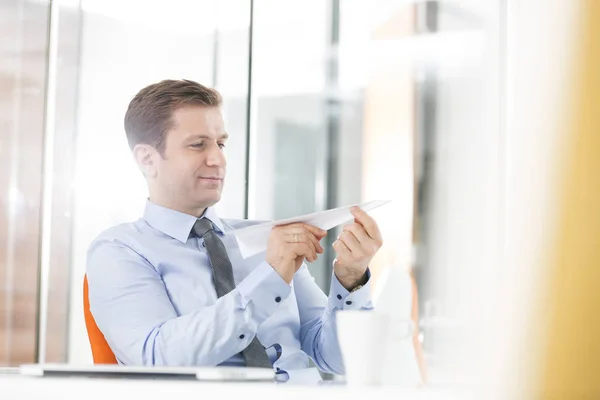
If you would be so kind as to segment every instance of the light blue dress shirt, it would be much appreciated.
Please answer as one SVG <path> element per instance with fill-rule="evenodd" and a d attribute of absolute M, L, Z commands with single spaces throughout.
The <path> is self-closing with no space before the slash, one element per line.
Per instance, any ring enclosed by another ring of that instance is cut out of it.
<path fill-rule="evenodd" d="M 335 319 L 336 310 L 345 309 L 371 309 L 370 281 L 362 288 L 350 293 L 342 286 L 333 273 L 329 299 L 319 288 L 305 265 L 300 268 L 289 286 L 265 260 L 263 253 L 245 259 L 241 257 L 235 238 L 228 231 L 257 223 L 245 220 L 221 220 L 213 208 L 208 208 L 202 218 L 210 218 L 224 243 L 231 261 L 237 287 L 225 296 L 217 298 L 209 259 L 202 239 L 190 236 L 191 229 L 197 219 L 193 216 L 162 207 L 148 201 L 143 218 L 131 223 L 122 224 L 106 230 L 93 241 L 88 251 L 87 266 L 90 308 L 97 324 L 120 363 L 130 365 L 187 366 L 245 365 L 241 353 L 257 334 L 278 373 L 307 368 L 310 357 L 322 371 L 343 375 L 344 368 L 337 339 Z"/>

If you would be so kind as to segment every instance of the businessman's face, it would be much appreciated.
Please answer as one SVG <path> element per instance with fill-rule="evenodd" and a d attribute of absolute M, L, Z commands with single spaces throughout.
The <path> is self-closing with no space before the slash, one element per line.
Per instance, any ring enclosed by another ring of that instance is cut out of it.
<path fill-rule="evenodd" d="M 225 143 L 227 139 L 221 110 L 216 107 L 194 106 L 181 107 L 175 111 L 172 118 L 174 125 L 167 135 L 165 149 L 163 157 L 157 157 L 155 164 L 156 171 L 154 186 L 155 197 L 159 197 L 162 204 L 186 213 L 197 214 L 207 207 L 214 205 L 220 200 L 226 172 L 226 160 L 224 154 Z"/>

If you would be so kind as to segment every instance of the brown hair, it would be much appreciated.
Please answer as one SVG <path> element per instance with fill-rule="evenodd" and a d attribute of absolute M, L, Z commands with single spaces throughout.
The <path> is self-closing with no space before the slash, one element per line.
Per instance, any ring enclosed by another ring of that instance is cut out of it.
<path fill-rule="evenodd" d="M 140 90 L 130 102 L 124 118 L 124 126 L 130 148 L 133 149 L 138 143 L 147 144 L 156 148 L 160 154 L 164 155 L 166 136 L 168 132 L 173 126 L 172 116 L 175 110 L 187 105 L 194 105 L 210 107 L 219 107 L 222 102 L 222 97 L 219 92 L 214 89 L 206 87 L 196 82 L 189 80 L 164 80 L 158 83 L 152 84 Z"/>

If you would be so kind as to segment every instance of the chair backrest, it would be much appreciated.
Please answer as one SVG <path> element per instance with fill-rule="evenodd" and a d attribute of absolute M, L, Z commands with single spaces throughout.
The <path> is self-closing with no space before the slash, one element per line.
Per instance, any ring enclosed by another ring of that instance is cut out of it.
<path fill-rule="evenodd" d="M 88 291 L 88 285 L 87 276 L 84 276 L 83 287 L 83 299 L 84 317 L 93 357 L 94 364 L 118 364 L 115 356 L 97 325 L 90 310 Z"/>

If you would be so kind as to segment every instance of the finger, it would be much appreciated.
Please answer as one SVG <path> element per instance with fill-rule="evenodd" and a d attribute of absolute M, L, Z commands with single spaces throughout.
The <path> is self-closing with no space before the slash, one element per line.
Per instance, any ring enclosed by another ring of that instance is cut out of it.
<path fill-rule="evenodd" d="M 352 256 L 351 252 L 345 244 L 340 240 L 336 240 L 332 245 L 334 249 L 338 255 L 338 261 L 340 257 L 344 259 L 348 259 L 352 258 Z"/>
<path fill-rule="evenodd" d="M 359 243 L 363 244 L 367 244 L 373 241 L 367 233 L 364 227 L 359 223 L 350 223 L 352 224 L 347 224 L 343 227 L 343 231 L 351 232 L 355 237 Z"/>
<path fill-rule="evenodd" d="M 376 240 L 371 238 L 366 232 L 365 228 L 359 223 L 352 223 L 344 226 L 343 231 L 346 232 L 352 233 L 356 239 L 357 239 L 361 246 L 362 251 L 364 255 L 374 255 L 378 250 L 381 245 Z M 353 252 L 355 251 L 351 249 Z"/>
<path fill-rule="evenodd" d="M 303 239 L 304 243 L 308 245 L 310 249 L 311 255 L 310 257 L 307 256 L 308 259 L 309 257 L 311 262 L 312 262 L 316 261 L 317 257 L 317 248 L 315 243 L 316 239 L 313 235 L 309 233 L 305 233 Z"/>
<path fill-rule="evenodd" d="M 327 231 L 321 229 L 315 226 L 305 223 L 293 223 L 285 225 L 278 225 L 283 229 L 284 229 L 286 233 L 297 233 L 301 231 L 308 231 L 312 233 L 316 236 L 322 238 L 327 235 Z"/>
<path fill-rule="evenodd" d="M 380 231 L 378 226 L 374 219 L 370 216 L 363 210 L 356 206 L 351 208 L 352 215 L 354 216 L 356 222 L 360 223 L 365 229 L 368 235 L 373 239 L 379 242 L 383 241 L 382 240 Z"/>
<path fill-rule="evenodd" d="M 324 250 L 321 244 L 320 243 L 320 239 L 311 233 L 307 233 L 307 235 L 314 247 L 316 252 L 320 254 L 324 253 Z"/>
<path fill-rule="evenodd" d="M 307 233 L 307 234 L 314 246 L 317 253 L 321 254 L 324 253 L 324 249 L 321 244 L 320 241 L 322 238 L 318 237 L 311 233 Z"/>
<path fill-rule="evenodd" d="M 303 241 L 310 239 L 313 243 L 318 253 L 323 253 L 324 250 L 319 241 L 322 240 L 322 237 L 317 237 L 311 232 L 303 228 L 299 226 L 291 226 L 284 232 L 287 236 L 286 241 L 294 243 L 297 234 L 298 242 Z"/>
<path fill-rule="evenodd" d="M 358 241 L 352 232 L 345 231 L 341 233 L 338 240 L 340 240 L 349 250 L 355 258 L 361 258 L 365 256 L 365 252 L 362 245 Z"/>
<path fill-rule="evenodd" d="M 313 243 L 307 239 L 303 239 L 297 242 L 293 241 L 287 242 L 292 245 L 295 252 L 297 256 L 304 256 L 311 262 L 316 260 L 317 255 L 317 251 Z M 307 234 L 303 234 L 307 236 L 312 236 L 311 234 Z"/>
<path fill-rule="evenodd" d="M 295 244 L 292 245 L 294 251 L 297 256 L 305 257 L 307 261 L 311 262 L 316 261 L 317 257 L 315 250 L 308 244 L 308 243 L 304 242 L 303 243 L 299 243 Z"/>
<path fill-rule="evenodd" d="M 284 234 L 303 233 L 307 232 L 307 229 L 303 228 L 303 224 L 290 224 L 292 225 L 286 225 L 281 227 L 284 229 Z"/>
<path fill-rule="evenodd" d="M 301 229 L 299 233 L 286 234 L 285 241 L 289 243 L 298 243 L 303 242 L 310 243 L 314 248 L 316 252 L 320 254 L 324 252 L 324 250 L 321 245 L 319 241 L 312 233 L 305 231 Z"/>
<path fill-rule="evenodd" d="M 324 230 L 312 225 L 304 223 L 302 223 L 302 227 L 307 230 L 314 234 L 317 238 L 321 239 L 323 238 L 327 235 L 327 231 Z"/>

